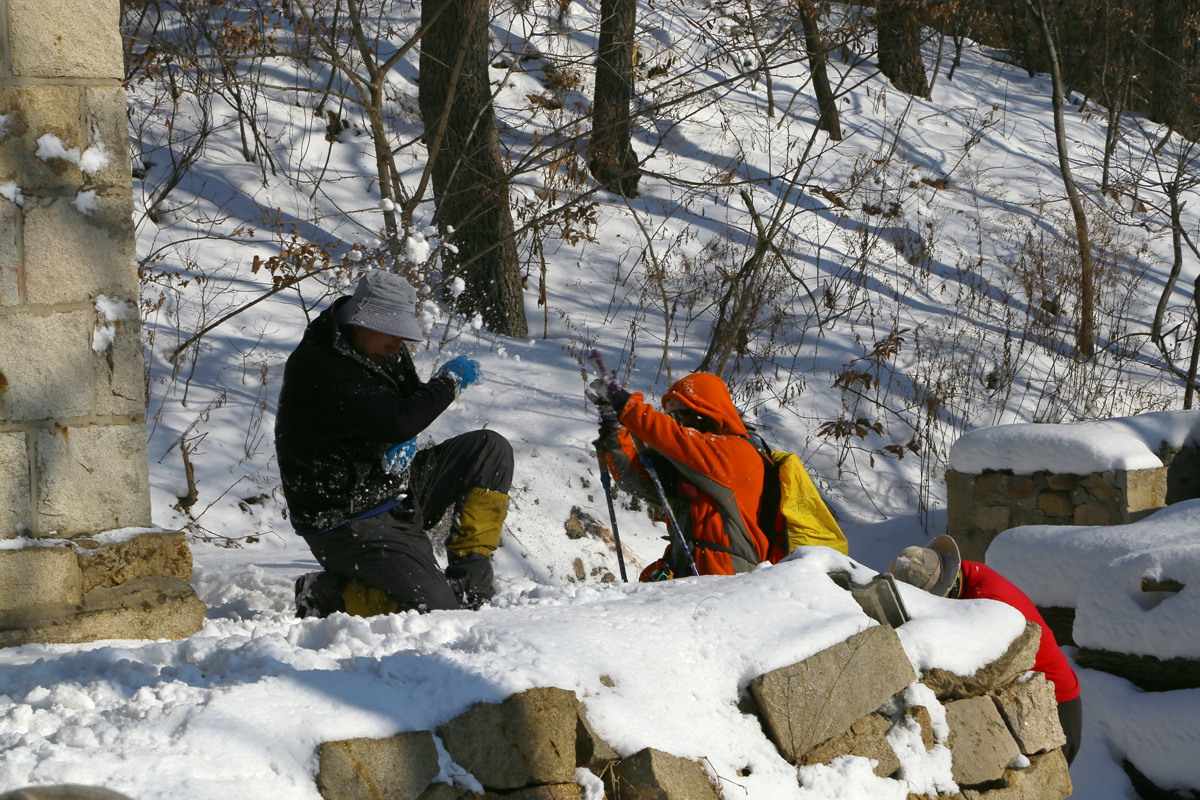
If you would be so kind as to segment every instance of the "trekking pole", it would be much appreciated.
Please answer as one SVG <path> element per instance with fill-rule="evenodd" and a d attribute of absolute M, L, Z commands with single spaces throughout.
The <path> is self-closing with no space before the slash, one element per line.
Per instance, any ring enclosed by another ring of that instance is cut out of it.
<path fill-rule="evenodd" d="M 699 576 L 698 570 L 694 558 L 668 500 L 666 492 L 657 471 L 644 448 L 644 444 L 634 437 L 633 441 L 638 453 L 640 462 L 650 478 L 659 496 L 668 519 L 669 527 L 673 536 L 672 544 L 679 546 L 686 559 L 687 564 L 692 575 Z"/>
<path fill-rule="evenodd" d="M 645 451 L 644 444 L 635 438 L 632 439 L 638 454 L 640 462 L 649 477 L 659 496 L 668 519 L 669 530 L 672 535 L 671 541 L 672 545 L 678 545 L 693 576 L 699 575 L 694 558 L 668 500 L 667 494 L 656 469 Z M 616 382 L 614 374 L 605 369 L 603 360 L 598 350 L 593 350 L 590 356 L 590 360 L 600 377 L 608 382 L 608 389 L 610 396 L 621 389 Z"/>
<path fill-rule="evenodd" d="M 622 582 L 628 582 L 622 547 L 621 545 L 611 485 L 611 477 L 598 442 L 596 448 L 601 483 L 605 493 L 610 520 L 617 557 L 620 575 Z"/>

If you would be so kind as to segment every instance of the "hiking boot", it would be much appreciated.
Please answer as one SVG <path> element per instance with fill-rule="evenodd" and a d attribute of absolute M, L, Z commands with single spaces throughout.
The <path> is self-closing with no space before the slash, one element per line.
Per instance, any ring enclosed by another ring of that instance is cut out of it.
<path fill-rule="evenodd" d="M 343 579 L 324 571 L 307 573 L 296 579 L 294 586 L 295 592 L 296 614 L 297 618 L 325 617 L 338 611 L 345 611 L 342 593 Z"/>
<path fill-rule="evenodd" d="M 344 611 L 350 615 L 364 617 L 395 613 L 403 609 L 398 601 L 384 590 L 369 586 L 355 579 L 351 579 L 344 584 L 342 591 L 342 598 L 344 602 Z M 417 611 L 423 611 L 418 606 Z"/>
<path fill-rule="evenodd" d="M 320 616 L 315 597 L 312 591 L 313 584 L 322 573 L 318 572 L 311 572 L 302 575 L 296 579 L 294 585 L 296 616 L 298 618 L 316 617 Z"/>
<path fill-rule="evenodd" d="M 471 610 L 477 610 L 491 600 L 495 595 L 493 569 L 490 557 L 482 553 L 452 554 L 444 573 L 462 607 Z"/>

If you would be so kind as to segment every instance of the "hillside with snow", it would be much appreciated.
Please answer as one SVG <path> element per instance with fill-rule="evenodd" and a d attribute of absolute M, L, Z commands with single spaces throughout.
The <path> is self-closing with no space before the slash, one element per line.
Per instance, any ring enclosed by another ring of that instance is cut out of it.
<path fill-rule="evenodd" d="M 876 521 L 916 511 L 925 524 L 945 503 L 940 477 L 950 446 L 967 429 L 1009 422 L 1062 422 L 1178 407 L 1181 389 L 1149 345 L 1147 333 L 1170 260 L 1171 243 L 1153 186 L 1172 165 L 1187 169 L 1187 148 L 1152 150 L 1162 131 L 1128 115 L 1111 168 L 1129 194 L 1115 200 L 1096 192 L 1106 122 L 1091 104 L 1067 115 L 1075 172 L 1091 197 L 1099 352 L 1087 362 L 1074 358 L 1078 260 L 1054 150 L 1048 78 L 1012 67 L 999 52 L 968 46 L 950 81 L 933 39 L 926 54 L 933 100 L 900 95 L 876 70 L 866 11 L 837 5 L 828 20 L 845 137 L 836 143 L 817 130 L 806 60 L 787 37 L 761 69 L 739 44 L 744 33 L 716 6 L 662 4 L 641 8 L 638 37 L 643 59 L 634 142 L 645 174 L 632 201 L 595 190 L 572 138 L 586 132 L 597 9 L 591 4 L 531 3 L 497 8 L 492 75 L 503 147 L 514 172 L 512 202 L 524 266 L 530 339 L 514 342 L 446 312 L 431 201 L 417 206 L 406 267 L 426 277 L 428 344 L 415 355 L 425 370 L 459 352 L 480 359 L 489 375 L 485 394 L 429 431 L 438 438 L 467 424 L 486 424 L 512 437 L 526 463 L 551 464 L 564 500 L 545 511 L 556 520 L 583 497 L 591 468 L 589 411 L 582 399 L 586 353 L 597 346 L 631 387 L 655 394 L 699 363 L 713 337 L 714 309 L 758 241 L 755 219 L 775 226 L 773 258 L 757 288 L 753 336 L 736 353 L 727 375 L 744 412 L 779 446 L 800 452 L 836 508 L 849 518 Z M 252 127 L 213 78 L 208 92 L 164 101 L 162 80 L 131 81 L 139 244 L 150 377 L 149 406 L 157 524 L 237 539 L 285 529 L 272 464 L 272 414 L 283 362 L 316 310 L 350 286 L 380 248 L 381 212 L 365 122 L 334 74 L 318 58 L 297 55 L 253 61 Z M 389 73 L 385 95 L 407 187 L 416 187 L 424 164 L 415 105 L 415 55 Z M 1176 353 L 1190 352 L 1190 302 L 1181 288 L 1167 302 L 1167 344 Z M 315 263 L 330 268 L 235 314 L 197 339 L 193 335 L 264 295 L 278 277 L 303 273 Z M 294 51 L 304 43 L 286 35 L 296 20 L 268 18 L 278 51 Z M 198 499 L 181 514 L 171 509 L 186 491 L 184 452 L 195 471 Z M 417 10 L 401 4 L 394 11 L 395 46 L 417 22 Z M 175 170 L 190 143 L 203 148 L 188 170 Z M 535 427 L 505 410 L 509 406 L 540 411 Z M 232 10 L 215 17 L 248 24 Z M 1193 283 L 1187 264 L 1177 286 Z"/>

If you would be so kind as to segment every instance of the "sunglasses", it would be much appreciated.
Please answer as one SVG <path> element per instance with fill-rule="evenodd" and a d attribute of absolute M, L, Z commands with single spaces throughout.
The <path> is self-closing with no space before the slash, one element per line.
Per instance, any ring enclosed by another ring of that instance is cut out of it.
<path fill-rule="evenodd" d="M 676 408 L 666 412 L 670 417 L 683 426 L 697 429 L 710 426 L 710 422 L 707 417 L 689 409 L 684 408 L 682 409 Z"/>

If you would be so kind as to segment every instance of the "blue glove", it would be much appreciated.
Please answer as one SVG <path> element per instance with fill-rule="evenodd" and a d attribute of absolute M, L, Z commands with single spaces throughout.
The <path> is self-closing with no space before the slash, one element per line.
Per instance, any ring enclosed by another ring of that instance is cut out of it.
<path fill-rule="evenodd" d="M 386 452 L 383 459 L 385 470 L 394 475 L 401 475 L 408 469 L 417 451 L 417 443 L 415 438 L 393 447 Z"/>
<path fill-rule="evenodd" d="M 446 374 L 452 377 L 456 382 L 458 392 L 479 381 L 482 369 L 478 362 L 463 355 L 459 355 L 441 366 L 438 371 L 438 375 Z"/>

